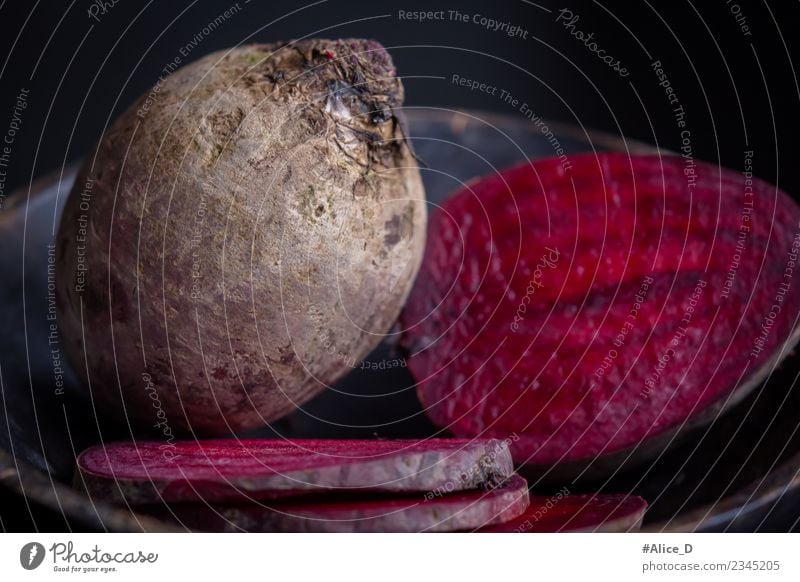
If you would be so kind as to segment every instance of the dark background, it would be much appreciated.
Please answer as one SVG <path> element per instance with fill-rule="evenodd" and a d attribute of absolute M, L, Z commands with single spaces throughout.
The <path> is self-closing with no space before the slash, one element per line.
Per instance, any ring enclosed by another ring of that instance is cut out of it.
<path fill-rule="evenodd" d="M 544 118 L 601 129 L 677 150 L 681 140 L 665 96 L 648 64 L 660 59 L 687 114 L 695 157 L 741 168 L 744 149 L 755 149 L 756 174 L 779 185 L 796 196 L 800 193 L 800 179 L 794 171 L 800 90 L 791 57 L 799 55 L 795 27 L 800 18 L 798 2 L 716 1 L 704 2 L 540 2 L 534 5 L 523 0 L 440 2 L 358 2 L 339 0 L 304 2 L 240 0 L 241 10 L 199 43 L 184 62 L 241 42 L 269 42 L 307 36 L 363 36 L 377 39 L 389 48 L 400 74 L 406 77 L 407 105 L 482 109 L 520 115 L 498 98 L 467 90 L 449 82 L 454 73 L 510 90 Z M 32 91 L 23 130 L 15 142 L 8 186 L 20 185 L 83 155 L 100 135 L 108 122 L 155 82 L 162 70 L 207 24 L 235 3 L 230 0 L 118 2 L 95 20 L 89 17 L 90 0 L 48 2 L 4 2 L 0 5 L 1 123 L 10 118 L 17 91 L 24 87 Z M 454 9 L 516 24 L 529 31 L 527 40 L 489 31 L 476 24 L 442 21 L 421 23 L 398 20 L 398 11 Z M 558 10 L 565 6 L 581 17 L 575 28 L 594 33 L 599 45 L 624 63 L 632 74 L 623 80 L 554 20 Z M 738 5 L 753 35 L 744 37 L 730 9 Z"/>
<path fill-rule="evenodd" d="M 784 1 L 634 2 L 560 2 L 513 0 L 442 2 L 355 2 L 340 0 L 302 2 L 239 0 L 239 10 L 209 35 L 202 35 L 203 28 L 236 3 L 229 0 L 165 1 L 117 0 L 117 4 L 87 1 L 5 1 L 0 1 L 0 131 L 10 123 L 17 94 L 24 88 L 31 91 L 7 170 L 6 193 L 85 155 L 110 121 L 157 80 L 163 68 L 199 34 L 203 37 L 183 62 L 189 62 L 215 50 L 246 42 L 270 42 L 308 36 L 376 38 L 388 48 L 405 83 L 408 106 L 488 110 L 526 118 L 499 98 L 452 84 L 452 75 L 457 74 L 508 90 L 545 119 L 597 129 L 678 151 L 682 141 L 670 106 L 650 64 L 659 59 L 686 113 L 694 157 L 741 170 L 745 150 L 754 150 L 754 174 L 778 185 L 800 200 L 800 180 L 795 133 L 799 121 L 800 89 L 793 59 L 800 56 L 795 29 L 800 19 L 800 3 Z M 398 19 L 398 10 L 451 10 L 505 21 L 528 30 L 527 40 L 452 20 L 421 23 Z M 21 501 L 0 490 L 0 529 L 64 529 L 59 517 L 32 507 L 33 517 Z M 594 33 L 597 44 L 623 63 L 631 75 L 622 79 L 555 20 L 562 7 L 580 16 L 575 29 Z M 752 35 L 745 36 L 732 10 L 743 16 Z M 98 19 L 88 17 L 93 5 Z"/>

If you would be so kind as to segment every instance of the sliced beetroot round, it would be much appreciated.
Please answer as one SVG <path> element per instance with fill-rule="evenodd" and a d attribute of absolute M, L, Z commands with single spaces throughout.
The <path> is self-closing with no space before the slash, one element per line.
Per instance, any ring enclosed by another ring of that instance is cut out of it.
<path fill-rule="evenodd" d="M 158 442 L 116 443 L 89 448 L 78 457 L 76 481 L 93 497 L 132 504 L 193 501 L 220 502 L 247 499 L 272 499 L 299 494 L 327 491 L 446 492 L 492 486 L 502 482 L 514 472 L 507 442 L 490 439 L 429 439 L 422 441 L 394 440 L 222 440 L 180 441 L 168 446 Z"/>
<path fill-rule="evenodd" d="M 483 528 L 483 532 L 530 533 L 559 532 L 625 532 L 638 530 L 648 506 L 646 501 L 640 497 L 620 495 L 567 495 L 557 494 L 550 497 L 532 496 L 527 510 L 515 519 Z"/>
<path fill-rule="evenodd" d="M 776 187 L 742 174 L 684 158 L 603 154 L 570 157 L 568 166 L 555 159 L 527 163 L 469 184 L 449 199 L 431 220 L 424 263 L 403 315 L 404 345 L 410 352 L 409 367 L 418 382 L 418 394 L 432 421 L 459 436 L 510 437 L 515 461 L 546 469 L 595 467 L 604 472 L 626 460 L 651 456 L 673 442 L 678 430 L 704 424 L 754 388 L 798 339 L 796 322 L 800 307 L 800 286 L 796 263 L 800 246 L 800 208 Z"/>
<path fill-rule="evenodd" d="M 421 495 L 397 497 L 374 497 L 367 499 L 300 500 L 275 504 L 268 507 L 251 504 L 235 506 L 214 506 L 195 504 L 182 504 L 170 507 L 169 517 L 189 529 L 208 531 L 247 532 L 387 532 L 393 533 L 469 531 L 514 519 L 523 514 L 529 503 L 527 482 L 521 477 L 514 475 L 501 485 L 487 491 L 476 490 L 462 491 L 441 495 Z M 162 518 L 168 516 L 161 511 Z"/>

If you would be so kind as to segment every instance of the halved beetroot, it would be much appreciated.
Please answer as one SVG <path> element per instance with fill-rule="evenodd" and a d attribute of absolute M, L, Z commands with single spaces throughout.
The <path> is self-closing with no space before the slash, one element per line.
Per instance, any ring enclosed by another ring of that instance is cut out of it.
<path fill-rule="evenodd" d="M 178 522 L 186 528 L 205 531 L 247 532 L 390 532 L 394 533 L 467 531 L 511 520 L 523 514 L 529 503 L 528 487 L 524 478 L 514 475 L 503 484 L 488 491 L 473 490 L 457 492 L 439 496 L 374 497 L 370 499 L 310 500 L 285 501 L 266 507 L 253 504 L 234 506 L 212 506 L 197 504 L 182 504 L 171 506 L 169 512 L 160 514 Z"/>
<path fill-rule="evenodd" d="M 640 497 L 620 495 L 559 495 L 549 497 L 531 497 L 529 506 L 525 513 L 510 521 L 489 526 L 479 531 L 488 532 L 538 533 L 543 532 L 617 532 L 638 531 L 647 508 L 647 502 Z"/>
<path fill-rule="evenodd" d="M 78 457 L 76 481 L 93 497 L 132 504 L 193 501 L 220 502 L 248 499 L 273 499 L 297 494 L 330 491 L 447 492 L 477 488 L 487 488 L 503 482 L 514 472 L 507 443 L 496 440 L 429 439 L 422 441 L 392 440 L 224 440 L 180 441 L 171 446 L 159 442 L 117 443 L 89 448 Z"/>
<path fill-rule="evenodd" d="M 800 208 L 776 187 L 746 175 L 684 158 L 603 154 L 570 157 L 570 168 L 553 159 L 524 164 L 466 185 L 431 218 L 425 260 L 403 315 L 404 345 L 410 352 L 409 368 L 418 382 L 418 394 L 433 422 L 459 436 L 512 437 L 511 450 L 516 462 L 549 469 L 608 471 L 631 457 L 646 458 L 671 443 L 678 430 L 706 423 L 757 385 L 798 340 L 797 319 L 800 308 L 800 273 L 797 261 L 800 244 Z"/>

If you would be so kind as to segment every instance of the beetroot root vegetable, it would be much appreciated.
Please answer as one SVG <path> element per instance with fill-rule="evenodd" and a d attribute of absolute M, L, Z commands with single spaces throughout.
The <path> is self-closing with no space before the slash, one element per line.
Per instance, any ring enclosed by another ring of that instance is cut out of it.
<path fill-rule="evenodd" d="M 524 478 L 514 475 L 502 485 L 487 491 L 476 490 L 456 492 L 433 498 L 418 496 L 375 498 L 360 500 L 307 500 L 287 501 L 269 506 L 213 506 L 184 504 L 170 507 L 169 514 L 186 528 L 209 531 L 290 532 L 387 532 L 395 533 L 468 531 L 511 520 L 522 514 L 529 503 L 528 487 Z"/>
<path fill-rule="evenodd" d="M 460 436 L 514 436 L 511 446 L 515 461 L 550 470 L 606 472 L 626 459 L 645 458 L 670 444 L 678 431 L 705 423 L 752 389 L 797 340 L 796 321 L 800 306 L 800 282 L 794 277 L 800 238 L 800 209 L 787 195 L 767 183 L 704 163 L 689 165 L 682 158 L 605 154 L 572 157 L 566 170 L 557 160 L 536 161 L 472 183 L 449 199 L 431 221 L 427 249 L 418 280 L 404 312 L 404 343 L 411 353 L 409 367 L 418 382 L 418 394 L 434 422 Z"/>
<path fill-rule="evenodd" d="M 57 272 L 58 320 L 73 367 L 88 382 L 103 415 L 121 418 L 123 411 L 136 429 L 214 434 L 255 427 L 286 414 L 341 377 L 368 353 L 392 326 L 411 287 L 424 248 L 425 200 L 418 169 L 397 117 L 404 91 L 387 52 L 374 41 L 312 39 L 286 44 L 244 46 L 211 54 L 174 72 L 135 103 L 109 129 L 83 167 L 64 210 L 58 237 Z"/>
<path fill-rule="evenodd" d="M 514 472 L 507 443 L 494 440 L 430 439 L 425 441 L 379 440 L 232 440 L 178 441 L 173 448 L 157 442 L 117 443 L 92 447 L 78 457 L 76 482 L 85 488 L 91 497 L 136 505 L 159 502 L 182 502 L 200 500 L 211 503 L 247 499 L 271 499 L 299 494 L 342 491 L 385 492 L 447 492 L 464 489 L 487 488 L 505 481 Z"/>
<path fill-rule="evenodd" d="M 485 532 L 510 533 L 594 532 L 619 532 L 636 531 L 640 528 L 642 520 L 647 509 L 647 502 L 640 497 L 620 495 L 563 495 L 565 496 L 542 497 L 534 496 L 530 497 L 530 504 L 525 513 L 510 521 L 489 526 L 479 531 Z"/>

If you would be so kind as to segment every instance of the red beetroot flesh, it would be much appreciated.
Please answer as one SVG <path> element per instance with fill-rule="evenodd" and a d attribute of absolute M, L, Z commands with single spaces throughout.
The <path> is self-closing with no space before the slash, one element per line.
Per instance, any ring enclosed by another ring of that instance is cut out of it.
<path fill-rule="evenodd" d="M 422 495 L 361 500 L 305 501 L 282 502 L 271 506 L 215 506 L 182 504 L 170 508 L 170 517 L 190 529 L 209 531 L 288 532 L 440 532 L 472 530 L 511 520 L 523 514 L 529 503 L 528 487 L 524 479 L 515 475 L 500 486 L 488 491 L 461 491 L 440 496 Z"/>
<path fill-rule="evenodd" d="M 452 491 L 491 486 L 502 482 L 514 472 L 507 443 L 495 440 L 428 439 L 423 441 L 389 440 L 225 440 L 177 441 L 174 447 L 158 442 L 118 443 L 90 447 L 78 457 L 78 473 L 76 480 L 93 497 L 136 504 L 159 502 L 183 502 L 201 499 L 208 502 L 217 502 L 248 499 L 271 499 L 299 494 L 334 490 L 351 491 L 424 492 L 434 490 Z"/>
<path fill-rule="evenodd" d="M 786 344 L 796 340 L 794 330 L 800 304 L 800 280 L 794 277 L 800 210 L 788 196 L 770 184 L 704 163 L 695 163 L 690 177 L 683 172 L 689 167 L 683 158 L 602 154 L 570 157 L 571 169 L 565 170 L 556 159 L 527 163 L 472 183 L 454 195 L 431 219 L 425 260 L 403 315 L 404 344 L 411 354 L 408 366 L 418 382 L 418 394 L 433 422 L 459 436 L 515 437 L 510 447 L 516 462 L 545 466 L 587 462 L 607 453 L 627 454 L 640 443 L 671 439 L 676 429 L 717 413 L 730 396 L 731 403 L 752 387 Z"/>
<path fill-rule="evenodd" d="M 520 516 L 510 521 L 489 526 L 479 531 L 486 532 L 532 533 L 555 532 L 615 532 L 638 531 L 648 504 L 641 497 L 618 495 L 558 495 L 550 497 L 531 497 L 528 509 Z"/>

